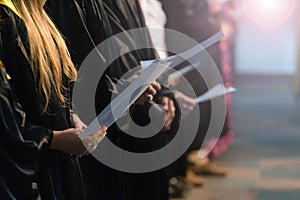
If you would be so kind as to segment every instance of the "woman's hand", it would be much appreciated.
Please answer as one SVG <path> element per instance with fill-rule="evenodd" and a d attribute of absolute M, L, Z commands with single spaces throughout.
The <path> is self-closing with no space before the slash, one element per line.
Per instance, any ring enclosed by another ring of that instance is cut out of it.
<path fill-rule="evenodd" d="M 88 155 L 90 153 L 95 150 L 99 143 L 104 137 L 106 134 L 107 128 L 103 127 L 105 128 L 100 129 L 91 135 L 80 139 L 79 134 L 83 131 L 82 129 L 78 129 L 72 128 L 61 131 L 53 131 L 53 139 L 50 148 L 58 150 L 75 155 L 75 156 L 80 157 L 84 155 Z"/>
<path fill-rule="evenodd" d="M 138 104 L 142 105 L 147 101 L 152 100 L 153 98 L 157 93 L 157 92 L 161 90 L 161 85 L 159 83 L 155 82 L 153 82 L 141 96 L 137 99 L 135 103 Z"/>
<path fill-rule="evenodd" d="M 73 113 L 71 115 L 73 123 L 74 123 L 74 127 L 77 129 L 83 130 L 88 127 L 86 125 L 84 122 L 81 121 L 81 120 L 78 115 L 77 115 Z"/>
<path fill-rule="evenodd" d="M 194 109 L 196 105 L 197 105 L 195 100 L 192 98 L 191 98 L 184 94 L 178 91 L 174 94 L 176 94 L 176 98 L 179 103 L 181 110 L 181 118 L 183 119 L 189 115 Z"/>
<path fill-rule="evenodd" d="M 98 144 L 102 141 L 106 134 L 107 129 L 106 127 L 102 127 L 102 128 L 98 130 L 92 134 L 88 136 L 82 137 L 79 138 L 81 139 L 87 151 L 86 153 L 88 154 L 92 152 L 97 148 Z M 81 133 L 84 130 L 80 130 Z"/>
<path fill-rule="evenodd" d="M 170 130 L 174 117 L 175 119 L 175 114 L 176 108 L 175 108 L 173 100 L 168 97 L 164 96 L 162 97 L 161 98 L 161 103 L 166 113 L 165 114 L 165 122 L 163 130 L 166 131 Z"/>
<path fill-rule="evenodd" d="M 87 150 L 79 137 L 79 134 L 78 129 L 72 128 L 61 131 L 53 131 L 53 139 L 50 147 L 53 149 L 63 151 L 63 152 L 72 154 L 79 157 L 87 153 Z"/>

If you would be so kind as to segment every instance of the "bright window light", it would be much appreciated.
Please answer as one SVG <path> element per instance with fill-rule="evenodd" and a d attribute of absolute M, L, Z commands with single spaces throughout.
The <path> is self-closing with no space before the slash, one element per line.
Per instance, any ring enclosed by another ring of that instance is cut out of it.
<path fill-rule="evenodd" d="M 282 0 L 261 0 L 260 3 L 262 8 L 267 11 L 275 11 L 281 8 L 279 7 L 282 5 L 280 5 Z"/>
<path fill-rule="evenodd" d="M 267 26 L 274 26 L 279 25 L 286 21 L 292 14 L 295 8 L 295 0 L 243 0 L 244 7 L 245 11 L 250 19 L 257 24 Z"/>

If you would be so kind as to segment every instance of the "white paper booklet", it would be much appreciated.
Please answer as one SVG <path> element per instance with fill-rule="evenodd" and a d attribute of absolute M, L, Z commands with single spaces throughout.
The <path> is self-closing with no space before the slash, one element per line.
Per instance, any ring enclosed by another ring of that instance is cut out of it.
<path fill-rule="evenodd" d="M 146 61 L 142 61 L 140 62 L 142 70 L 140 76 L 134 81 L 112 101 L 91 123 L 80 135 L 80 139 L 91 135 L 99 130 L 102 126 L 109 127 L 123 115 L 129 108 L 147 88 L 153 82 L 164 73 L 167 69 L 172 68 L 180 64 L 185 60 L 187 60 L 196 55 L 200 53 L 205 49 L 210 46 L 214 44 L 222 38 L 223 38 L 223 32 L 218 32 L 212 37 L 197 45 L 189 50 L 175 56 L 173 56 L 162 59 Z"/>
<path fill-rule="evenodd" d="M 218 84 L 202 95 L 196 98 L 195 99 L 196 103 L 201 103 L 214 98 L 225 95 L 226 94 L 231 93 L 236 91 L 236 89 L 232 87 L 227 88 L 226 89 L 224 85 L 220 84 Z"/>
<path fill-rule="evenodd" d="M 142 94 L 148 87 L 152 83 L 168 69 L 170 63 L 168 62 L 155 61 L 157 62 L 152 63 L 150 67 L 145 68 L 137 78 L 124 90 L 114 99 L 112 101 L 91 123 L 80 135 L 81 139 L 94 133 L 101 128 L 101 126 L 109 127 L 123 115 L 129 108 Z"/>
<path fill-rule="evenodd" d="M 157 59 L 160 61 L 165 62 L 171 62 L 170 66 L 168 67 L 173 68 L 177 66 L 183 62 L 189 59 L 205 50 L 207 48 L 211 46 L 216 43 L 224 37 L 224 36 L 223 32 L 220 31 L 211 37 L 197 45 L 190 49 L 182 53 L 176 55 L 161 59 Z M 141 61 L 140 63 L 143 69 L 149 66 L 149 65 L 158 60 L 148 60 L 146 61 Z M 192 66 L 196 65 L 196 63 L 191 63 Z"/>

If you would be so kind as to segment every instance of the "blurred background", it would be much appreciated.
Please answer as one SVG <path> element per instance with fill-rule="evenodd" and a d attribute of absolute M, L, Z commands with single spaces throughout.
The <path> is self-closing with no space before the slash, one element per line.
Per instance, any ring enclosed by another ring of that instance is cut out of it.
<path fill-rule="evenodd" d="M 203 200 L 235 199 L 250 200 L 258 199 L 263 200 L 295 200 L 300 199 L 300 66 L 300 53 L 299 49 L 300 43 L 300 23 L 299 18 L 300 2 L 295 0 L 182 0 L 162 0 L 162 8 L 166 15 L 166 27 L 184 32 L 195 39 L 200 41 L 212 35 L 214 28 L 220 27 L 225 34 L 225 38 L 218 44 L 218 59 L 226 86 L 233 86 L 237 88 L 237 92 L 227 98 L 229 111 L 228 122 L 229 132 L 225 138 L 226 142 L 220 142 L 214 153 L 209 159 L 213 167 L 195 174 L 200 178 L 198 187 L 192 184 L 185 184 L 181 192 L 174 193 L 174 188 L 169 191 L 174 199 Z M 147 0 L 142 3 L 145 10 Z M 171 44 L 166 36 L 167 46 Z M 179 181 L 173 180 L 175 186 Z"/>

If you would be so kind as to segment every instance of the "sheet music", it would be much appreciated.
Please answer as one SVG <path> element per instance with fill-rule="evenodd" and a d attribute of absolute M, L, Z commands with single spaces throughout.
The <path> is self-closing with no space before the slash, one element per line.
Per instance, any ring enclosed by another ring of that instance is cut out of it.
<path fill-rule="evenodd" d="M 101 126 L 109 127 L 125 113 L 129 108 L 142 94 L 148 87 L 152 83 L 168 68 L 170 64 L 169 62 L 156 61 L 150 64 L 151 66 L 146 68 L 142 71 L 140 76 L 135 80 L 123 91 L 114 99 L 112 101 L 91 123 L 80 135 L 80 138 L 83 138 L 87 136 L 91 135 L 101 128 Z"/>
<path fill-rule="evenodd" d="M 173 68 L 188 59 L 202 52 L 203 50 L 219 41 L 224 36 L 222 32 L 219 32 L 214 35 L 208 39 L 202 42 L 189 50 L 175 56 L 167 57 L 167 58 L 140 62 L 142 70 L 141 75 L 134 81 L 123 91 L 102 111 L 90 124 L 80 135 L 80 139 L 91 135 L 100 129 L 101 129 L 101 126 L 109 127 L 122 116 L 147 88 L 153 82 L 159 77 L 169 68 Z M 132 91 L 136 91 L 133 94 Z"/>
<path fill-rule="evenodd" d="M 236 89 L 232 87 L 227 88 L 226 89 L 224 85 L 220 84 L 218 84 L 202 95 L 196 98 L 195 99 L 196 103 L 201 103 L 214 98 L 230 93 L 235 92 L 236 90 Z"/>
<path fill-rule="evenodd" d="M 171 68 L 173 68 L 177 66 L 187 60 L 200 53 L 207 48 L 211 46 L 223 38 L 224 36 L 223 32 L 220 31 L 211 37 L 197 45 L 190 49 L 182 53 L 176 55 L 161 59 L 157 59 L 160 61 L 165 62 L 171 62 L 170 67 Z M 147 61 L 141 61 L 140 63 L 143 68 L 150 66 L 150 64 L 158 60 L 149 60 Z M 192 66 L 194 66 L 197 64 L 195 63 L 191 63 Z"/>

